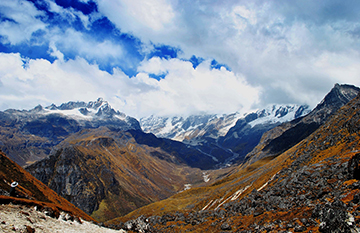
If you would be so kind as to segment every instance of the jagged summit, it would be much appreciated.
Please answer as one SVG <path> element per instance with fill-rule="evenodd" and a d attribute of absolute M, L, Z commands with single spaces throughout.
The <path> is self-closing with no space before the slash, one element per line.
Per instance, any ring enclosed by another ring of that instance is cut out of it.
<path fill-rule="evenodd" d="M 338 108 L 344 105 L 354 98 L 355 98 L 358 93 L 360 92 L 360 88 L 357 87 L 352 85 L 344 84 L 340 84 L 336 83 L 329 93 L 325 96 L 323 100 L 315 107 L 314 111 L 319 110 L 325 108 L 333 107 Z"/>
<path fill-rule="evenodd" d="M 44 108 L 47 113 L 55 113 L 53 112 L 62 113 L 65 115 L 74 115 L 86 117 L 111 117 L 115 116 L 125 120 L 126 115 L 112 108 L 110 104 L 102 98 L 99 98 L 95 101 L 91 101 L 87 103 L 80 101 L 75 102 L 73 101 L 61 104 L 59 107 L 54 104 Z"/>
<path fill-rule="evenodd" d="M 308 105 L 295 105 L 297 104 L 285 105 L 276 104 L 272 105 L 269 105 L 267 108 L 246 114 L 244 118 L 246 122 L 253 126 L 260 124 L 271 123 L 280 123 L 293 120 L 294 119 L 298 118 L 305 115 L 310 112 L 309 107 Z"/>

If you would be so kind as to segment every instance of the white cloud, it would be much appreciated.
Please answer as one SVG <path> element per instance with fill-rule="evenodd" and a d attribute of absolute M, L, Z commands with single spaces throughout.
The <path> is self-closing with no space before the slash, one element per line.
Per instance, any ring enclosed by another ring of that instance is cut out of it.
<path fill-rule="evenodd" d="M 307 103 L 313 106 L 328 92 L 335 82 L 345 83 L 360 84 L 352 74 L 357 74 L 358 59 L 353 55 L 360 51 L 359 40 L 360 16 L 356 13 L 360 8 L 360 4 L 353 2 L 349 4 L 344 2 L 332 1 L 325 4 L 315 1 L 220 1 L 176 1 L 168 2 L 155 0 L 154 4 L 161 3 L 167 4 L 168 10 L 163 13 L 172 12 L 166 20 L 158 19 L 159 27 L 154 28 L 144 18 L 145 16 L 134 9 L 135 5 L 130 4 L 126 1 L 116 1 L 116 5 L 109 3 L 114 1 L 99 0 L 99 11 L 105 15 L 121 30 L 132 33 L 143 40 L 178 47 L 184 52 L 183 57 L 188 58 L 193 55 L 207 59 L 214 58 L 221 63 L 227 64 L 232 70 L 235 76 L 242 76 L 252 87 L 262 87 L 261 98 L 261 104 L 285 102 Z M 315 63 L 329 54 L 332 54 L 328 65 L 333 64 L 331 73 Z M 337 64 L 345 60 L 353 65 L 351 74 Z M 122 9 L 126 9 L 133 13 L 118 14 Z M 151 10 L 146 13 L 151 15 Z M 153 62 L 153 68 L 157 65 Z"/>
<path fill-rule="evenodd" d="M 51 12 L 59 14 L 61 18 L 71 22 L 74 22 L 77 18 L 78 17 L 81 21 L 83 24 L 85 28 L 89 29 L 89 27 L 91 23 L 90 21 L 91 21 L 90 17 L 88 15 L 84 15 L 81 11 L 78 11 L 72 8 L 73 7 L 65 8 L 64 8 L 58 5 L 54 2 L 50 0 L 46 0 L 46 4 L 47 2 L 49 9 L 47 9 Z"/>
<path fill-rule="evenodd" d="M 47 25 L 41 21 L 38 17 L 40 16 L 44 16 L 43 12 L 37 10 L 32 3 L 24 0 L 14 0 L 10 1 L 0 1 L 0 12 L 1 16 L 8 20 L 0 21 L 0 35 L 3 35 L 4 37 L 1 42 L 4 43 L 8 43 L 14 45 L 30 40 L 33 33 L 39 30 L 45 30 Z"/>
<path fill-rule="evenodd" d="M 27 68 L 23 68 L 23 63 L 19 55 L 2 55 L 0 87 L 2 91 L 2 99 L 15 101 L 21 107 L 22 101 L 32 107 L 40 102 L 60 102 L 72 100 L 89 100 L 102 96 L 111 101 L 127 114 L 140 115 L 151 113 L 168 114 L 175 113 L 182 114 L 202 111 L 211 112 L 230 112 L 248 108 L 259 100 L 259 106 L 271 103 L 307 103 L 313 106 L 328 92 L 335 82 L 360 85 L 359 73 L 360 61 L 360 17 L 358 13 L 360 4 L 331 1 L 325 4 L 314 1 L 265 1 L 261 0 L 249 1 L 242 0 L 232 1 L 179 1 L 157 0 L 152 1 L 130 0 L 97 0 L 99 12 L 91 15 L 85 15 L 71 8 L 63 9 L 49 0 L 50 10 L 70 22 L 78 17 L 88 29 L 92 22 L 103 15 L 109 18 L 122 33 L 130 33 L 142 40 L 143 53 L 148 55 L 153 45 L 163 44 L 177 47 L 183 51 L 182 58 L 189 58 L 193 55 L 207 59 L 194 70 L 191 63 L 178 59 L 164 60 L 157 58 L 143 61 L 138 70 L 140 74 L 130 79 L 115 67 L 113 75 L 100 71 L 97 65 L 91 65 L 82 58 L 93 61 L 124 63 L 129 61 L 127 51 L 123 44 L 106 38 L 100 42 L 89 35 L 70 28 L 65 29 L 53 25 L 49 27 L 39 19 L 46 16 L 27 1 L 0 1 L 0 13 L 11 20 L 3 20 L 0 24 L 0 33 L 3 37 L 3 42 L 17 44 L 29 40 L 34 32 L 41 30 L 45 31 L 44 39 L 50 44 L 49 53 L 57 59 L 54 64 L 42 59 L 28 61 Z M 232 70 L 221 69 L 209 69 L 209 62 L 212 58 L 226 65 Z M 159 81 L 149 78 L 149 73 L 167 76 Z M 64 62 L 64 54 L 70 54 L 78 58 Z M 49 86 L 48 90 L 40 88 L 41 84 Z M 31 104 L 27 101 L 30 97 L 34 99 Z M 70 84 L 81 87 L 72 88 Z"/>
<path fill-rule="evenodd" d="M 111 58 L 122 59 L 124 55 L 122 46 L 118 44 L 114 44 L 113 42 L 108 40 L 104 40 L 100 42 L 95 40 L 88 35 L 86 35 L 73 29 L 69 28 L 65 32 L 61 33 L 58 29 L 54 29 L 49 33 L 50 41 L 51 41 L 50 46 L 54 56 L 57 57 L 58 53 L 53 52 L 58 51 L 62 53 L 75 54 L 78 56 L 83 57 L 87 59 L 95 59 L 100 61 L 106 59 L 104 60 Z"/>
<path fill-rule="evenodd" d="M 66 62 L 57 60 L 53 63 L 43 59 L 29 60 L 25 67 L 19 54 L 8 54 L 0 53 L 0 59 L 1 95 L 2 109 L 11 106 L 11 108 L 23 108 L 27 109 L 32 108 L 38 104 L 47 104 L 54 103 L 58 104 L 72 100 L 84 100 L 86 101 L 93 100 L 101 96 L 110 98 L 116 92 L 121 80 L 121 73 L 115 77 L 99 69 L 96 65 L 90 65 L 83 59 L 70 60 Z"/>
<path fill-rule="evenodd" d="M 46 60 L 40 59 L 26 61 L 26 66 L 19 54 L 8 54 L 0 53 L 0 86 L 2 109 L 9 107 L 30 109 L 38 104 L 47 105 L 54 103 L 58 104 L 72 100 L 90 101 L 100 97 L 107 99 L 113 106 L 129 115 L 140 117 L 155 113 L 166 115 L 178 114 L 183 115 L 201 112 L 217 113 L 249 109 L 257 99 L 259 90 L 246 84 L 243 78 L 223 68 L 219 70 L 210 68 L 210 62 L 205 62 L 194 69 L 191 63 L 177 59 L 165 60 L 154 58 L 148 61 L 144 61 L 139 74 L 131 79 L 116 68 L 112 75 L 99 69 L 96 65 L 92 65 L 80 58 L 74 60 L 62 61 L 58 60 L 52 63 Z M 165 68 L 168 73 L 165 79 L 159 81 L 149 78 L 147 72 L 156 72 L 156 67 Z M 161 66 L 157 65 L 160 61 Z"/>
<path fill-rule="evenodd" d="M 144 106 L 140 108 L 147 113 L 145 115 L 158 112 L 163 115 L 171 115 L 176 114 L 180 115 L 193 114 L 200 112 L 213 113 L 219 113 L 241 111 L 249 110 L 253 104 L 257 101 L 259 90 L 248 85 L 243 77 L 225 69 L 226 68 L 216 69 L 210 69 L 210 61 L 202 62 L 195 70 L 191 63 L 177 59 L 172 59 L 168 60 L 156 58 L 144 62 L 139 68 L 141 72 L 136 78 L 139 82 L 147 84 L 147 89 L 144 89 L 140 92 L 130 96 L 134 103 L 140 103 Z M 147 82 L 148 78 L 146 73 L 156 73 L 154 74 L 164 73 L 166 70 L 167 76 L 159 81 L 153 80 Z"/>
<path fill-rule="evenodd" d="M 244 30 L 247 26 L 249 24 L 253 25 L 256 24 L 256 13 L 253 11 L 251 11 L 245 7 L 240 5 L 236 6 L 234 6 L 232 11 L 230 14 L 232 18 L 235 25 L 236 25 L 235 28 L 239 31 L 240 31 Z"/>
<path fill-rule="evenodd" d="M 145 34 L 152 35 L 162 34 L 165 30 L 169 32 L 169 27 L 174 27 L 174 21 L 176 17 L 176 14 L 171 4 L 171 1 L 165 0 L 141 1 L 143 0 L 97 0 L 99 11 L 111 20 L 123 32 L 133 34 L 147 42 L 150 38 Z"/>

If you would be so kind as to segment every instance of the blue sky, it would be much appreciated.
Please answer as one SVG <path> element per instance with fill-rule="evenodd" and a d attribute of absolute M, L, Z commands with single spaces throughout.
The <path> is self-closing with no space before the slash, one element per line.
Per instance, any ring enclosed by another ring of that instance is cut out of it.
<path fill-rule="evenodd" d="M 39 104 L 44 106 L 77 100 L 88 101 L 102 97 L 110 102 L 112 106 L 128 115 L 139 117 L 150 115 L 183 115 L 205 113 L 219 113 L 243 112 L 275 103 L 285 104 L 290 103 L 316 105 L 335 83 L 348 83 L 360 86 L 360 1 L 262 0 L 247 1 L 243 0 L 220 1 L 118 0 L 0 0 L 0 110 L 11 108 L 30 109 Z"/>

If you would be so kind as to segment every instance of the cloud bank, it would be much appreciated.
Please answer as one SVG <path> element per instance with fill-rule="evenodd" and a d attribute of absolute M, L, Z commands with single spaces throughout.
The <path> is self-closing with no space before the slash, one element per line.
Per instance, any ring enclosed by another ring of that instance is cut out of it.
<path fill-rule="evenodd" d="M 61 103 L 72 100 L 93 100 L 101 96 L 108 100 L 115 107 L 127 114 L 139 117 L 151 114 L 162 115 L 235 112 L 274 103 L 290 103 L 307 104 L 314 107 L 332 87 L 336 83 L 348 83 L 360 86 L 360 25 L 360 2 L 332 0 L 324 2 L 305 0 L 288 1 L 284 0 L 271 1 L 261 0 L 250 1 L 240 0 L 220 1 L 116 0 L 63 1 L 41 0 L 37 1 L 15 0 L 0 2 L 0 91 L 1 109 L 12 108 L 31 108 L 39 104 Z"/>

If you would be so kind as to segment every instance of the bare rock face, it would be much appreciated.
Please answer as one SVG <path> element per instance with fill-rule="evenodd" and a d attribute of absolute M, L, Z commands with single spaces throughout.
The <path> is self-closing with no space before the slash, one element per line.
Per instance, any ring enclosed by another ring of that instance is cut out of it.
<path fill-rule="evenodd" d="M 57 193 L 61 195 L 76 206 L 77 206 L 87 213 L 90 214 L 97 209 L 102 199 L 104 199 L 106 190 L 116 193 L 120 192 L 113 174 L 105 168 L 103 170 L 101 164 L 98 164 L 95 168 L 98 172 L 96 176 L 95 176 L 88 172 L 84 166 L 86 162 L 83 160 L 87 157 L 74 147 L 69 147 L 59 150 L 53 155 L 46 159 L 41 161 L 34 165 L 27 168 L 34 176 L 41 180 Z"/>

